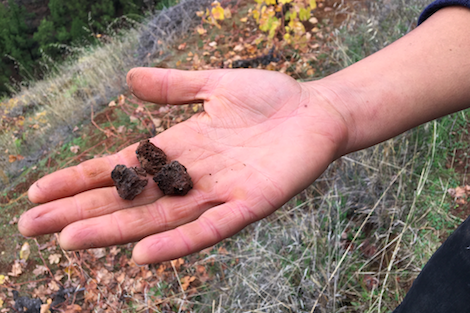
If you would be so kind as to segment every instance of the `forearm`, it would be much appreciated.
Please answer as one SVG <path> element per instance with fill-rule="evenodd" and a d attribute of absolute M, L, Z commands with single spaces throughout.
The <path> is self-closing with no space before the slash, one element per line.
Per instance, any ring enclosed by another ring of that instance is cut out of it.
<path fill-rule="evenodd" d="M 348 129 L 346 143 L 338 152 L 338 156 L 370 146 L 393 137 L 411 128 L 436 118 L 470 107 L 470 10 L 462 7 L 449 7 L 439 11 L 414 30 L 396 42 L 367 58 L 341 71 L 319 81 L 307 83 L 328 98 L 344 118 Z"/>

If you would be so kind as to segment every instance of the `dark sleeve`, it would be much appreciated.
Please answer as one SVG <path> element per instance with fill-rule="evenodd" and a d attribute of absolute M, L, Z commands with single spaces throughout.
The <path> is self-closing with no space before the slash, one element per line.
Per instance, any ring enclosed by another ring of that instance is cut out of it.
<path fill-rule="evenodd" d="M 421 14 L 418 21 L 418 25 L 425 21 L 426 19 L 439 10 L 445 7 L 450 6 L 463 6 L 469 8 L 470 8 L 470 0 L 436 0 L 426 7 L 422 13 Z"/>

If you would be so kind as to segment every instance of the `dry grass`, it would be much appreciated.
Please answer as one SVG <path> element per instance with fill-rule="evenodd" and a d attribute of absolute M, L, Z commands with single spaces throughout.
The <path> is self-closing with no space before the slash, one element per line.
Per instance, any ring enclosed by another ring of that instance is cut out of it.
<path fill-rule="evenodd" d="M 152 65 L 167 54 L 169 45 L 183 35 L 198 21 L 195 12 L 211 2 L 194 0 L 186 0 L 173 7 L 166 9 L 131 29 L 112 36 L 107 36 L 104 44 L 94 47 L 76 48 L 68 47 L 76 57 L 52 70 L 45 79 L 34 83 L 29 87 L 22 90 L 11 100 L 1 106 L 6 106 L 11 102 L 11 110 L 16 110 L 13 123 L 22 125 L 19 130 L 14 124 L 12 128 L 0 131 L 0 151 L 5 152 L 0 155 L 0 168 L 11 178 L 9 182 L 0 179 L 0 188 L 2 189 L 20 174 L 22 170 L 36 164 L 39 159 L 59 143 L 69 140 L 74 127 L 87 120 L 93 107 L 95 111 L 102 109 L 109 101 L 127 90 L 125 78 L 127 73 L 132 67 Z M 26 159 L 10 164 L 9 155 L 21 155 Z"/>

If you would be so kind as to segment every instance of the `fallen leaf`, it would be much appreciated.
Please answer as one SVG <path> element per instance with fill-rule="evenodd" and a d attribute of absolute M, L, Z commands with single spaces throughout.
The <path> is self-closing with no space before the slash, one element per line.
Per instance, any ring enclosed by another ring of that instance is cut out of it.
<path fill-rule="evenodd" d="M 228 253 L 229 252 L 225 249 L 227 248 L 221 247 L 218 249 L 218 254 L 227 255 Z"/>
<path fill-rule="evenodd" d="M 365 275 L 363 279 L 363 281 L 367 289 L 370 291 L 373 289 L 375 289 L 379 284 L 379 280 L 376 278 L 369 275 Z"/>
<path fill-rule="evenodd" d="M 15 260 L 15 262 L 12 266 L 12 268 L 11 272 L 8 273 L 9 276 L 17 277 L 21 275 L 23 272 L 21 265 L 18 260 Z"/>
<path fill-rule="evenodd" d="M 75 154 L 77 154 L 80 149 L 81 148 L 77 145 L 72 146 L 70 147 L 70 151 Z"/>
<path fill-rule="evenodd" d="M 9 163 L 14 163 L 12 162 L 23 160 L 24 158 L 23 156 L 19 155 L 9 155 Z"/>
<path fill-rule="evenodd" d="M 236 45 L 233 49 L 233 51 L 239 52 L 243 50 L 244 50 L 244 46 L 241 44 Z"/>
<path fill-rule="evenodd" d="M 7 279 L 7 276 L 3 275 L 0 275 L 0 285 L 4 284 Z"/>
<path fill-rule="evenodd" d="M 20 259 L 25 260 L 25 261 L 29 258 L 30 254 L 30 246 L 28 242 L 24 242 L 24 243 L 21 248 L 20 253 Z"/>
<path fill-rule="evenodd" d="M 53 301 L 50 299 L 49 298 L 47 302 L 46 304 L 42 304 L 40 309 L 40 313 L 51 313 L 50 308 L 52 302 Z M 51 300 L 50 302 L 49 300 L 50 300 Z"/>
<path fill-rule="evenodd" d="M 90 252 L 98 259 L 102 258 L 102 257 L 106 256 L 107 252 L 106 254 L 106 249 L 104 248 L 96 248 L 94 249 L 89 249 Z"/>
<path fill-rule="evenodd" d="M 185 291 L 189 287 L 190 283 L 194 281 L 197 278 L 194 276 L 186 276 L 181 279 L 181 288 Z"/>
<path fill-rule="evenodd" d="M 48 268 L 46 266 L 42 265 L 36 265 L 36 267 L 33 271 L 33 273 L 36 277 L 37 276 L 44 274 L 48 272 Z"/>
<path fill-rule="evenodd" d="M 224 18 L 225 10 L 223 9 L 218 1 L 214 1 L 212 4 L 213 8 L 211 9 L 211 13 L 214 19 L 217 20 L 224 20 Z"/>
<path fill-rule="evenodd" d="M 44 299 L 46 298 L 46 295 L 50 294 L 50 293 L 44 285 L 40 285 L 39 287 L 33 290 L 33 297 Z"/>
<path fill-rule="evenodd" d="M 121 250 L 121 249 L 115 246 L 114 245 L 111 249 L 110 247 L 110 252 L 109 250 L 110 255 L 115 256 L 122 251 Z"/>
<path fill-rule="evenodd" d="M 50 263 L 51 264 L 57 264 L 59 263 L 61 258 L 61 254 L 51 254 L 51 256 L 50 254 L 48 258 Z"/>
<path fill-rule="evenodd" d="M 309 19 L 309 22 L 312 24 L 317 24 L 318 23 L 318 19 L 314 17 L 313 17 Z"/>
<path fill-rule="evenodd" d="M 196 30 L 199 35 L 203 35 L 207 33 L 207 32 L 204 28 L 204 27 L 200 25 L 196 27 Z"/>
<path fill-rule="evenodd" d="M 118 133 L 122 133 L 126 131 L 126 127 L 123 125 L 122 125 L 118 127 L 117 130 Z"/>
<path fill-rule="evenodd" d="M 64 311 L 62 312 L 67 313 L 78 313 L 82 311 L 82 308 L 77 304 L 73 304 L 68 306 L 64 309 Z"/>
<path fill-rule="evenodd" d="M 113 107 L 117 105 L 115 101 L 114 100 L 112 101 L 108 104 L 109 107 Z"/>
<path fill-rule="evenodd" d="M 162 119 L 158 118 L 152 118 L 152 123 L 153 123 L 155 127 L 157 127 L 161 126 L 162 122 Z"/>
<path fill-rule="evenodd" d="M 60 287 L 56 281 L 52 281 L 48 284 L 48 288 L 53 291 L 57 291 L 61 288 Z"/>

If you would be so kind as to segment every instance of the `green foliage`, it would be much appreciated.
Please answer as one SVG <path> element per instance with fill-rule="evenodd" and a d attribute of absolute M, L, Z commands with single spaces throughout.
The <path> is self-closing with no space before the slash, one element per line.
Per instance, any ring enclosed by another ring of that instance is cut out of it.
<path fill-rule="evenodd" d="M 50 14 L 42 19 L 39 26 L 35 28 L 28 26 L 26 21 L 32 17 L 32 13 L 27 12 L 23 6 L 16 4 L 16 0 L 8 0 L 8 3 L 0 2 L 0 96 L 9 94 L 8 86 L 12 84 L 13 80 L 22 81 L 26 79 L 38 79 L 45 74 L 43 68 L 51 62 L 55 63 L 64 60 L 68 55 L 64 51 L 64 47 L 71 46 L 97 44 L 100 36 L 107 33 L 109 25 L 122 15 L 134 19 L 139 19 L 147 12 L 153 10 L 160 1 L 128 0 L 104 0 L 100 1 L 84 0 L 69 1 L 55 0 L 49 0 L 48 5 Z"/>

